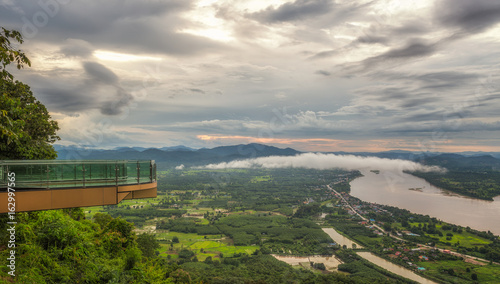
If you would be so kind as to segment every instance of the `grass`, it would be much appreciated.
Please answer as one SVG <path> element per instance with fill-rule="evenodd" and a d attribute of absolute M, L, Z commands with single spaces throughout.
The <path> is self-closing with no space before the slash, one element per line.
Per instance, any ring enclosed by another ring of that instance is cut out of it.
<path fill-rule="evenodd" d="M 272 177 L 270 175 L 267 175 L 263 176 L 257 176 L 252 178 L 250 182 L 254 183 L 261 182 L 266 182 L 272 180 Z"/>
<path fill-rule="evenodd" d="M 103 210 L 103 206 L 96 206 L 92 207 L 87 207 L 82 209 L 84 210 L 86 219 L 92 219 L 95 214 L 98 213 L 106 213 Z"/>
<path fill-rule="evenodd" d="M 374 237 L 374 238 L 366 236 L 360 235 L 358 235 L 353 238 L 354 239 L 360 243 L 362 243 L 366 245 L 367 246 L 375 246 L 378 244 L 383 244 L 383 238 L 381 237 Z"/>
<path fill-rule="evenodd" d="M 221 235 L 207 235 L 205 240 L 204 236 L 193 233 L 168 232 L 158 232 L 157 231 L 156 236 L 158 240 L 170 240 L 175 236 L 177 236 L 179 240 L 179 244 L 183 244 L 181 243 L 186 242 L 205 241 L 207 239 L 220 239 Z"/>
<path fill-rule="evenodd" d="M 491 243 L 489 240 L 479 237 L 464 230 L 460 233 L 449 230 L 442 230 L 442 225 L 436 225 L 436 229 L 441 230 L 444 236 L 440 237 L 436 234 L 426 234 L 426 236 L 434 237 L 438 237 L 440 242 L 446 243 L 450 243 L 452 245 L 457 244 L 455 243 L 460 242 L 460 245 L 468 248 L 472 248 L 478 245 L 487 245 Z M 451 240 L 447 240 L 446 233 L 453 233 Z M 420 223 L 409 223 L 413 226 L 418 226 Z M 422 226 L 424 225 L 422 222 Z"/>
<path fill-rule="evenodd" d="M 234 246 L 224 238 L 219 235 L 209 235 L 205 240 L 205 236 L 194 234 L 190 234 L 174 232 L 164 232 L 155 234 L 158 240 L 171 240 L 175 236 L 179 239 L 179 243 L 174 244 L 174 251 L 170 251 L 170 243 L 161 243 L 161 247 L 159 250 L 161 256 L 172 255 L 171 257 L 174 258 L 178 255 L 175 253 L 183 249 L 189 249 L 196 253 L 196 255 L 199 261 L 203 261 L 206 257 L 210 256 L 213 258 L 217 256 L 221 253 L 227 256 L 231 256 L 237 253 L 244 253 L 251 254 L 260 248 L 257 246 Z"/>
<path fill-rule="evenodd" d="M 417 265 L 426 268 L 425 274 L 427 274 L 452 283 L 474 283 L 471 277 L 473 273 L 477 274 L 479 283 L 498 283 L 498 279 L 500 279 L 500 266 L 494 265 L 484 265 L 486 266 L 475 265 L 461 261 L 440 261 L 438 262 L 418 262 Z M 450 275 L 448 272 L 449 268 L 453 269 L 455 276 Z M 471 272 L 466 272 L 468 267 Z"/>

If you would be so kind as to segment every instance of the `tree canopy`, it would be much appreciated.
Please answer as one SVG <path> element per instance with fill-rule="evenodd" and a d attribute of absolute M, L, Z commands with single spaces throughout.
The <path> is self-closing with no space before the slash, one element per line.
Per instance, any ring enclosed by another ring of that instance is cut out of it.
<path fill-rule="evenodd" d="M 56 158 L 57 154 L 52 145 L 56 141 L 60 139 L 55 133 L 59 128 L 57 122 L 52 120 L 47 109 L 41 102 L 36 99 L 31 91 L 29 86 L 18 81 L 14 81 L 14 76 L 5 69 L 10 64 L 15 64 L 19 70 L 25 65 L 31 66 L 30 61 L 21 50 L 17 50 L 12 46 L 12 41 L 16 42 L 20 44 L 23 42 L 21 34 L 16 31 L 11 31 L 3 28 L 0 32 L 0 135 L 0 159 L 52 159 Z"/>

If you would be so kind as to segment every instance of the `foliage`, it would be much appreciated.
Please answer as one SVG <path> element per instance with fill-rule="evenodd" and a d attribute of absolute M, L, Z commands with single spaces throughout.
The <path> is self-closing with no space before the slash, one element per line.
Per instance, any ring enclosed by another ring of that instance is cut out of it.
<path fill-rule="evenodd" d="M 16 275 L 15 282 L 20 283 L 173 283 L 173 278 L 168 278 L 168 269 L 177 269 L 160 260 L 145 258 L 141 260 L 143 254 L 139 248 L 144 246 L 138 244 L 131 224 L 123 220 L 99 217 L 93 221 L 73 217 L 68 210 L 52 210 L 38 212 L 20 213 L 16 214 L 18 222 L 16 229 Z M 0 253 L 0 258 L 5 259 L 9 253 L 2 242 Z M 1 266 L 0 271 L 1 275 L 7 275 L 7 266 Z M 143 234 L 137 239 L 143 241 L 148 239 L 148 235 Z M 15 278 L 2 278 L 7 282 Z M 6 238 L 1 238 L 4 243 Z"/>
<path fill-rule="evenodd" d="M 357 255 L 353 251 L 349 250 L 340 250 L 336 252 L 337 257 L 345 263 L 339 265 L 338 270 L 341 271 L 350 273 L 351 278 L 357 282 L 366 281 L 373 283 L 415 283 L 415 282 L 389 272 L 363 259 Z"/>
<path fill-rule="evenodd" d="M 30 65 L 30 63 L 26 56 L 20 51 L 14 49 L 11 45 L 10 38 L 22 43 L 22 38 L 20 33 L 16 31 L 10 31 L 3 28 L 0 34 L 0 61 L 1 61 L 0 84 L 0 159 L 54 159 L 57 154 L 51 144 L 60 139 L 55 132 L 59 129 L 57 122 L 53 121 L 44 105 L 34 97 L 29 87 L 21 82 L 17 81 L 13 82 L 13 76 L 4 69 L 8 64 L 15 63 L 19 69 L 25 64 Z"/>
<path fill-rule="evenodd" d="M 458 193 L 463 195 L 486 200 L 493 200 L 493 197 L 500 195 L 500 172 L 488 170 L 490 171 L 483 170 L 479 171 L 475 170 L 471 170 L 463 171 L 453 170 L 445 173 L 427 172 L 410 172 L 411 174 L 424 179 L 435 186 Z"/>
<path fill-rule="evenodd" d="M 365 283 L 369 282 L 355 282 L 347 276 L 338 273 L 326 274 L 326 275 L 314 273 L 304 269 L 296 269 L 283 262 L 277 260 L 273 257 L 268 255 L 256 255 L 252 256 L 242 255 L 231 258 L 225 258 L 221 261 L 217 260 L 213 261 L 197 262 L 186 262 L 181 265 L 182 269 L 189 272 L 193 283 L 270 283 Z"/>
<path fill-rule="evenodd" d="M 17 31 L 13 30 L 8 30 L 2 27 L 0 33 L 0 71 L 0 79 L 4 80 L 7 79 L 13 80 L 13 76 L 5 68 L 8 64 L 14 63 L 19 70 L 25 65 L 31 66 L 31 63 L 25 54 L 20 50 L 16 50 L 13 46 L 11 40 L 13 40 L 21 44 L 23 43 L 23 39 L 21 33 Z"/>
<path fill-rule="evenodd" d="M 160 246 L 154 234 L 146 233 L 144 233 L 137 236 L 137 243 L 139 248 L 142 252 L 142 255 L 145 257 L 151 258 L 156 256 L 155 251 L 160 248 Z"/>
<path fill-rule="evenodd" d="M 317 216 L 321 214 L 322 210 L 320 207 L 320 204 L 316 203 L 311 204 L 301 205 L 298 209 L 294 215 L 294 217 L 299 218 L 317 217 Z"/>

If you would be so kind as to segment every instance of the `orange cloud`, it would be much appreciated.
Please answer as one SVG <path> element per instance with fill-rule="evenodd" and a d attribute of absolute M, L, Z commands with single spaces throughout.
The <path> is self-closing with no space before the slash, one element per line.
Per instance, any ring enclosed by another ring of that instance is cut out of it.
<path fill-rule="evenodd" d="M 459 152 L 466 151 L 482 151 L 489 152 L 500 151 L 499 147 L 472 145 L 461 145 L 450 140 L 434 142 L 431 148 L 426 148 L 416 140 L 399 139 L 357 140 L 346 140 L 322 138 L 261 138 L 249 136 L 233 135 L 224 135 L 212 134 L 210 135 L 197 135 L 197 138 L 204 141 L 220 141 L 226 144 L 235 143 L 259 143 L 281 147 L 291 147 L 298 150 L 305 151 L 321 151 L 325 152 L 334 151 L 360 151 L 377 152 L 396 149 L 400 150 L 419 151 Z"/>

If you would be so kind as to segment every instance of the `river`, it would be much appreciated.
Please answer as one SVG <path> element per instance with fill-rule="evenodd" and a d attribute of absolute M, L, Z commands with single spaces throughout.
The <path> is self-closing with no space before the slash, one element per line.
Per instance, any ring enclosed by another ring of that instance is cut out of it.
<path fill-rule="evenodd" d="M 392 171 L 381 171 L 377 174 L 368 170 L 362 170 L 363 177 L 357 178 L 350 183 L 351 187 L 351 195 L 360 199 L 366 202 L 370 202 L 393 206 L 408 210 L 412 212 L 431 216 L 450 223 L 466 226 L 483 231 L 490 231 L 499 236 L 500 234 L 500 196 L 495 197 L 493 201 L 486 201 L 462 196 L 441 189 L 431 185 L 426 181 L 420 178 L 404 173 Z"/>

